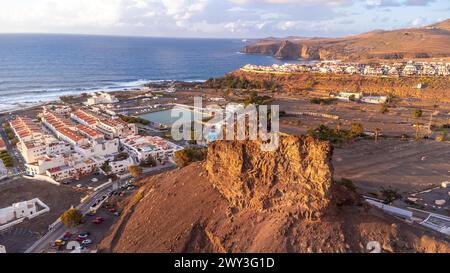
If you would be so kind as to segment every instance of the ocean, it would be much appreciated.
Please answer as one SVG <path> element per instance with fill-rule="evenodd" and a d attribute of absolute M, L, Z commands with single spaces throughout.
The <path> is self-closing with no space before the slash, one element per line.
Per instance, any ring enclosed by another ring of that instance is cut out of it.
<path fill-rule="evenodd" d="M 221 76 L 248 63 L 266 65 L 284 62 L 267 56 L 240 54 L 239 50 L 246 44 L 241 40 L 235 39 L 188 39 L 166 38 L 128 37 L 73 35 L 11 34 L 1 34 L 0 39 L 0 111 L 23 107 L 56 99 L 60 96 L 101 90 L 110 91 L 138 87 L 147 82 L 169 80 L 202 81 L 212 77 Z"/>

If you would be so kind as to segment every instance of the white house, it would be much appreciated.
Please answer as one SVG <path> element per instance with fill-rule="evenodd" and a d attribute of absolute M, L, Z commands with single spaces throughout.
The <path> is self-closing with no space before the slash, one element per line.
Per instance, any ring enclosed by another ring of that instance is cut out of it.
<path fill-rule="evenodd" d="M 340 100 L 344 100 L 348 101 L 352 99 L 357 101 L 361 99 L 362 98 L 362 94 L 361 93 L 351 92 L 340 92 L 335 98 L 339 99 Z"/>
<path fill-rule="evenodd" d="M 135 164 L 135 163 L 131 157 L 128 157 L 127 159 L 119 161 L 113 161 L 109 162 L 110 171 L 115 174 L 123 173 L 128 171 L 128 167 Z"/>
<path fill-rule="evenodd" d="M 120 101 L 114 96 L 108 93 L 104 92 L 99 92 L 101 93 L 96 93 L 92 94 L 92 96 L 88 98 L 85 104 L 91 106 L 89 105 L 104 104 L 116 103 Z"/>
<path fill-rule="evenodd" d="M 365 103 L 376 104 L 382 104 L 386 102 L 387 100 L 387 96 L 365 96 L 360 100 Z"/>
<path fill-rule="evenodd" d="M 124 148 L 129 154 L 135 162 L 140 162 L 147 159 L 150 156 L 155 159 L 163 160 L 173 156 L 175 152 L 183 148 L 173 143 L 156 136 L 143 136 L 137 135 L 120 140 Z"/>
<path fill-rule="evenodd" d="M 2 230 L 2 226 L 11 222 L 22 219 L 27 219 L 25 218 L 31 219 L 37 216 L 50 210 L 48 206 L 39 199 L 37 198 L 31 200 L 15 203 L 8 207 L 0 209 L 0 230 Z M 38 210 L 37 204 L 44 209 Z"/>

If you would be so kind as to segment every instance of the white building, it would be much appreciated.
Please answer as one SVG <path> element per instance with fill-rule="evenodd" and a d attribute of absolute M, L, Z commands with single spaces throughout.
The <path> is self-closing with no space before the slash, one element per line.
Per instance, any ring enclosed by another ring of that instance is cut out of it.
<path fill-rule="evenodd" d="M 78 179 L 82 176 L 88 175 L 94 173 L 98 167 L 95 161 L 91 160 L 92 159 L 88 159 L 80 162 L 77 162 L 72 165 L 67 165 L 46 170 L 46 175 L 55 180 L 56 181 L 62 181 L 68 179 Z"/>
<path fill-rule="evenodd" d="M 96 129 L 102 133 L 109 138 L 124 138 L 128 136 L 136 135 L 138 132 L 137 126 L 134 124 L 128 123 L 119 118 L 115 118 L 117 119 L 104 119 L 99 121 L 96 125 Z"/>
<path fill-rule="evenodd" d="M 123 173 L 128 171 L 128 167 L 132 165 L 135 165 L 135 163 L 131 157 L 126 158 L 128 159 L 117 161 L 113 161 L 109 162 L 110 172 L 116 174 Z"/>
<path fill-rule="evenodd" d="M 365 103 L 376 104 L 382 104 L 386 102 L 387 100 L 387 96 L 365 96 L 360 100 Z"/>
<path fill-rule="evenodd" d="M 129 153 L 130 157 L 132 157 L 134 161 L 138 163 L 149 158 L 150 156 L 155 159 L 164 160 L 174 156 L 175 152 L 182 149 L 182 147 L 156 136 L 143 136 L 137 135 L 120 140 L 125 150 Z"/>
<path fill-rule="evenodd" d="M 25 141 L 18 142 L 17 147 L 21 153 L 26 163 L 30 163 L 35 162 L 40 158 L 45 157 L 43 156 L 49 155 L 69 152 L 71 150 L 71 146 L 67 143 L 58 140 L 51 136 L 45 136 L 41 138 Z"/>
<path fill-rule="evenodd" d="M 79 146 L 75 146 L 74 149 L 77 153 L 81 154 L 84 158 L 91 158 L 95 156 L 99 156 L 102 157 L 118 153 L 119 149 L 119 140 L 117 139 L 114 139 L 110 140 L 96 140 L 92 141 L 88 144 Z"/>
<path fill-rule="evenodd" d="M 41 214 L 49 211 L 49 207 L 47 205 L 37 198 L 27 201 L 20 202 L 12 204 L 12 206 L 0 209 L 0 230 L 2 230 L 2 226 L 11 222 L 22 219 L 27 219 L 25 218 L 31 219 Z M 44 209 L 38 210 L 37 204 Z"/>
<path fill-rule="evenodd" d="M 10 125 L 12 129 L 19 141 L 27 141 L 32 139 L 39 138 L 43 136 L 42 128 L 32 120 L 30 118 L 22 117 L 17 117 L 16 119 L 10 122 Z"/>
<path fill-rule="evenodd" d="M 92 94 L 92 96 L 88 98 L 85 104 L 90 106 L 92 105 L 101 104 L 105 104 L 116 103 L 120 101 L 114 96 L 108 93 L 104 92 L 99 92 L 101 93 L 96 93 Z"/>
<path fill-rule="evenodd" d="M 343 100 L 347 101 L 354 100 L 359 101 L 362 97 L 362 93 L 350 92 L 341 92 L 334 98 L 340 99 L 338 100 Z"/>

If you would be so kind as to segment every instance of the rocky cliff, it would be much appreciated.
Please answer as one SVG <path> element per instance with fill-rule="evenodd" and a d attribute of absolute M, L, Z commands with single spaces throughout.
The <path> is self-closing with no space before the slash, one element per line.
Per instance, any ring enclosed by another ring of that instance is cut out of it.
<path fill-rule="evenodd" d="M 99 251 L 104 252 L 367 252 L 367 242 L 378 241 L 384 252 L 450 252 L 449 244 L 399 221 L 366 204 L 358 193 L 332 181 L 333 171 L 331 161 L 332 149 L 328 142 L 314 140 L 310 138 L 284 135 L 280 140 L 279 150 L 272 152 L 262 152 L 259 148 L 259 142 L 245 141 L 216 141 L 208 147 L 207 162 L 195 163 L 181 169 L 141 179 L 138 193 L 126 201 L 120 219 L 113 227 L 110 234 L 99 244 Z"/>
<path fill-rule="evenodd" d="M 447 44 L 450 44 L 450 18 L 442 22 L 421 28 L 416 28 L 402 29 L 390 31 L 374 31 L 358 35 L 338 38 L 297 38 L 275 39 L 273 38 L 263 39 L 254 43 L 246 45 L 241 51 L 245 53 L 271 55 L 277 58 L 288 59 L 296 59 L 301 58 L 311 60 L 338 59 L 345 60 L 357 60 L 355 61 L 374 59 L 408 59 L 413 58 L 450 57 L 450 50 Z"/>
<path fill-rule="evenodd" d="M 308 219 L 318 219 L 330 201 L 330 190 L 332 182 L 332 169 L 331 160 L 332 146 L 327 142 L 319 141 L 309 137 L 301 137 L 284 135 L 279 138 L 279 148 L 274 152 L 263 152 L 260 147 L 262 143 L 258 141 L 213 142 L 208 149 L 208 159 L 206 165 L 210 180 L 228 201 L 231 205 L 240 209 L 247 208 L 253 208 L 259 210 L 285 210 Z"/>

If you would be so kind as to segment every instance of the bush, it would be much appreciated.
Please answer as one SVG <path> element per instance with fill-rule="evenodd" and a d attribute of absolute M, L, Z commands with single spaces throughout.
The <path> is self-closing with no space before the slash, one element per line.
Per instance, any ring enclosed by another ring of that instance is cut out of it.
<path fill-rule="evenodd" d="M 227 76 L 216 78 L 211 78 L 206 81 L 203 85 L 207 88 L 216 89 L 248 89 L 246 90 L 252 89 L 269 90 L 274 91 L 278 90 L 280 87 L 276 82 L 267 80 L 251 80 L 244 78 L 239 77 L 232 75 L 225 75 Z"/>
<path fill-rule="evenodd" d="M 207 154 L 207 149 L 203 148 L 185 148 L 185 149 L 177 151 L 175 154 L 174 159 L 177 165 L 177 166 L 182 167 L 189 165 L 189 164 L 197 161 L 201 161 L 205 159 Z"/>
<path fill-rule="evenodd" d="M 144 161 L 143 159 L 140 163 L 141 168 L 142 167 L 153 167 L 157 166 L 157 161 L 151 156 L 147 157 Z"/>
<path fill-rule="evenodd" d="M 13 159 L 7 151 L 1 151 L 0 154 L 0 161 L 1 159 L 5 167 L 10 168 L 14 167 L 14 161 Z"/>
<path fill-rule="evenodd" d="M 357 137 L 363 135 L 364 131 L 363 125 L 360 123 L 353 123 L 351 126 L 351 134 L 355 137 Z"/>
<path fill-rule="evenodd" d="M 123 115 L 119 115 L 120 118 L 124 121 L 128 123 L 139 123 L 144 125 L 148 125 L 151 123 L 147 120 L 139 117 L 127 116 Z"/>
<path fill-rule="evenodd" d="M 128 165 L 128 170 L 133 177 L 136 178 L 140 177 L 142 174 L 142 168 L 140 166 L 130 165 L 129 167 Z"/>
<path fill-rule="evenodd" d="M 445 141 L 446 138 L 444 134 L 441 134 L 436 136 L 436 141 L 441 142 L 441 141 Z"/>
<path fill-rule="evenodd" d="M 389 204 L 398 199 L 402 198 L 401 194 L 399 194 L 397 190 L 390 187 L 386 189 L 384 187 L 380 192 L 385 204 Z"/>
<path fill-rule="evenodd" d="M 336 182 L 338 183 L 337 184 L 345 186 L 346 188 L 354 192 L 356 191 L 356 186 L 354 184 L 352 180 L 345 178 L 341 178 L 341 180 Z"/>
<path fill-rule="evenodd" d="M 315 104 L 325 105 L 329 105 L 333 103 L 333 102 L 337 100 L 334 98 L 312 98 L 311 100 L 310 98 L 310 103 Z"/>
<path fill-rule="evenodd" d="M 320 140 L 327 140 L 335 143 L 340 142 L 341 142 L 352 139 L 352 136 L 348 130 L 336 129 L 331 129 L 329 128 L 325 125 L 321 124 L 320 126 L 313 130 L 312 129 L 308 130 L 307 135 L 308 135 Z"/>
<path fill-rule="evenodd" d="M 73 208 L 70 209 L 64 212 L 60 218 L 61 222 L 67 227 L 70 228 L 75 226 L 79 224 L 83 216 L 80 210 Z"/>
<path fill-rule="evenodd" d="M 422 117 L 423 111 L 419 109 L 414 109 L 412 113 L 412 114 L 414 118 L 418 118 Z"/>

